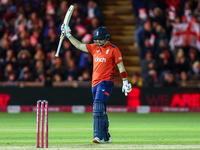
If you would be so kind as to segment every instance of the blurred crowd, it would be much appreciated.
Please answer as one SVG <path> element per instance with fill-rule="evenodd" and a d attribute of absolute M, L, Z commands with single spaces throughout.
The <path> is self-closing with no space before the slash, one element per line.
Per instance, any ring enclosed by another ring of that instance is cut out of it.
<path fill-rule="evenodd" d="M 0 81 L 14 82 L 17 81 L 36 81 L 40 82 L 44 81 L 48 78 L 50 78 L 54 81 L 66 81 L 68 82 L 76 80 L 81 81 L 91 81 L 92 65 L 92 58 L 90 54 L 79 51 L 69 42 L 67 38 L 64 39 L 60 52 L 60 57 L 56 58 L 55 56 L 60 36 L 60 27 L 64 19 L 66 13 L 70 5 L 73 4 L 75 8 L 69 25 L 72 31 L 73 36 L 84 43 L 91 43 L 94 31 L 104 22 L 101 14 L 101 10 L 96 2 L 91 0 L 1 0 L 0 3 Z"/>
<path fill-rule="evenodd" d="M 194 24 L 196 25 L 199 31 L 200 15 L 200 2 L 196 0 L 140 0 L 132 0 L 133 8 L 134 8 L 133 12 L 135 17 L 134 21 L 136 26 L 135 37 L 134 45 L 139 47 L 139 53 L 140 63 L 142 70 L 142 76 L 140 77 L 137 73 L 133 75 L 132 80 L 132 84 L 136 86 L 169 86 L 174 87 L 178 86 L 177 81 L 189 81 L 200 80 L 200 57 L 199 48 L 195 46 L 191 46 L 190 44 L 186 44 L 185 40 L 192 41 L 189 36 L 200 34 L 198 33 L 193 33 L 188 30 Z M 183 30 L 182 34 L 192 34 L 188 36 L 179 36 L 172 42 L 181 41 L 183 42 L 177 46 L 169 43 L 172 38 L 175 24 L 181 27 L 189 27 L 184 30 L 180 28 L 180 30 Z"/>
<path fill-rule="evenodd" d="M 0 0 L 0 81 L 14 82 L 17 81 L 36 81 L 41 82 L 46 80 L 47 78 L 53 81 L 64 81 L 68 82 L 76 80 L 79 81 L 90 81 L 92 72 L 92 56 L 77 49 L 65 38 L 62 45 L 59 58 L 55 57 L 60 35 L 60 27 L 64 19 L 66 13 L 70 5 L 73 4 L 75 8 L 69 25 L 72 31 L 73 36 L 83 43 L 91 43 L 94 32 L 99 26 L 103 25 L 103 18 L 99 7 L 97 1 L 91 0 Z M 172 40 L 174 30 L 176 24 L 184 28 L 184 24 L 189 27 L 182 33 L 189 34 L 197 34 L 187 30 L 194 24 L 200 29 L 200 2 L 196 0 L 132 0 L 134 17 L 134 21 L 136 28 L 134 45 L 139 48 L 139 55 L 142 72 L 141 76 L 135 72 L 131 81 L 134 86 L 178 86 L 177 81 L 191 81 L 200 80 L 200 48 L 183 41 L 186 39 L 192 41 L 187 36 L 179 36 L 178 39 Z M 179 41 L 183 38 L 182 46 L 179 42 L 179 46 L 173 45 L 173 42 Z M 200 44 L 200 35 L 198 38 Z"/>

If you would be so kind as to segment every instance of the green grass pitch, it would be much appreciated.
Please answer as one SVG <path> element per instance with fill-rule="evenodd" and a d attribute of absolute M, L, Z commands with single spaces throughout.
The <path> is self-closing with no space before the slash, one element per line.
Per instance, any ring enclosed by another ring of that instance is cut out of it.
<path fill-rule="evenodd" d="M 67 113 L 49 113 L 49 149 L 200 149 L 200 114 L 196 113 L 164 113 L 146 114 L 124 113 L 107 113 L 110 121 L 110 127 L 109 129 L 113 142 L 109 144 L 96 144 L 92 143 L 93 137 L 93 118 L 92 113 L 79 114 Z M 0 113 L 0 149 L 36 149 L 36 113 L 22 113 L 16 114 Z"/>

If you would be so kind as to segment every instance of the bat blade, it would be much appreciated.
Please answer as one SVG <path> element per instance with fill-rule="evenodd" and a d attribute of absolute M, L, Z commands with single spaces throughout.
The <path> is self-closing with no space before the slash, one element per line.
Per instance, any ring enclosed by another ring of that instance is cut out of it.
<path fill-rule="evenodd" d="M 69 22 L 71 18 L 72 12 L 73 14 L 74 7 L 75 6 L 71 5 L 68 10 L 65 16 L 63 24 L 64 26 L 68 26 Z M 65 36 L 65 32 L 61 32 L 59 43 L 56 54 L 56 55 L 54 56 L 59 57 L 60 48 L 62 44 L 62 42 Z"/>
<path fill-rule="evenodd" d="M 64 24 L 67 25 L 68 25 L 71 18 L 71 16 L 74 10 L 74 6 L 72 5 L 71 5 L 68 10 L 65 16 L 64 20 Z"/>

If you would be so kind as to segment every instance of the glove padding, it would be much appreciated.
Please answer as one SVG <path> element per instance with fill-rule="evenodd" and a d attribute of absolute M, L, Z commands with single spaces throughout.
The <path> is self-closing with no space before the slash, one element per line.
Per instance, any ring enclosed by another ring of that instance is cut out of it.
<path fill-rule="evenodd" d="M 132 85 L 129 83 L 128 83 L 127 79 L 126 81 L 123 81 L 122 92 L 124 92 L 125 96 L 126 96 L 130 93 L 132 89 Z"/>
<path fill-rule="evenodd" d="M 66 24 L 62 24 L 61 27 L 61 36 L 65 37 L 63 36 L 65 35 L 68 39 L 71 35 L 71 32 L 70 34 L 71 30 L 70 27 L 65 25 Z"/>

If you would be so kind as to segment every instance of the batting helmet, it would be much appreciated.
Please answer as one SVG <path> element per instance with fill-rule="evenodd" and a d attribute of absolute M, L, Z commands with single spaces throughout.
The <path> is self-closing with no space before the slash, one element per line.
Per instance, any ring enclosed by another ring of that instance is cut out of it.
<path fill-rule="evenodd" d="M 98 28 L 97 28 L 93 37 L 93 39 L 104 39 L 105 41 L 109 41 L 110 37 L 110 35 L 108 29 L 104 27 L 100 27 Z"/>

